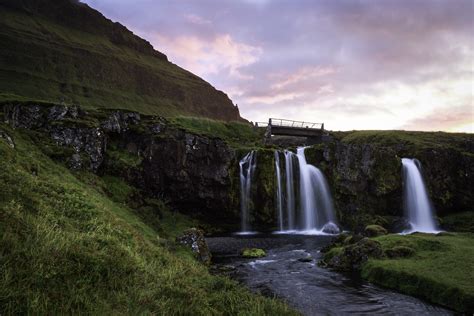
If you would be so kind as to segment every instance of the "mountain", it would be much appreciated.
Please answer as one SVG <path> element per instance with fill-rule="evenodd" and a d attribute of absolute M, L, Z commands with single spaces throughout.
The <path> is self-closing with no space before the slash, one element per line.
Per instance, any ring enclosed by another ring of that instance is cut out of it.
<path fill-rule="evenodd" d="M 199 77 L 168 61 L 166 55 L 154 49 L 150 43 L 134 34 L 121 24 L 107 19 L 99 12 L 82 3 L 72 0 L 0 0 L 0 40 L 2 44 L 0 48 L 0 101 L 25 100 L 72 103 L 87 108 L 125 109 L 153 115 L 174 116 L 181 115 L 205 117 L 229 121 L 238 120 L 242 121 L 238 109 L 225 93 L 216 89 Z"/>

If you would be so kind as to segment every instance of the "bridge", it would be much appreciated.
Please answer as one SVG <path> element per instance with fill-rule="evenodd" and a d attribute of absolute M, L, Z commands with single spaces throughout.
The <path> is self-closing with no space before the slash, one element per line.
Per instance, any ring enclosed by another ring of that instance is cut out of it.
<path fill-rule="evenodd" d="M 268 122 L 267 128 L 265 134 L 265 138 L 269 138 L 273 135 L 286 136 L 309 137 L 307 138 L 321 137 L 324 133 L 324 123 L 316 123 L 300 121 L 296 121 L 283 119 L 270 118 Z"/>

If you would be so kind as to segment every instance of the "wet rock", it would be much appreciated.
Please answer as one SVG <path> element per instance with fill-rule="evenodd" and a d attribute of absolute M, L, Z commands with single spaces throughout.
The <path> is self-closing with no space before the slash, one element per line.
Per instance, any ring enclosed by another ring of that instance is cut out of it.
<path fill-rule="evenodd" d="M 370 258 L 380 258 L 384 256 L 384 252 L 383 251 L 380 243 L 376 241 L 372 240 L 368 238 L 364 238 L 353 245 L 346 246 L 341 253 L 334 256 L 328 261 L 327 260 L 327 265 L 332 268 L 339 271 L 355 271 L 360 269 L 362 265 Z"/>
<path fill-rule="evenodd" d="M 392 232 L 399 233 L 409 229 L 411 226 L 409 222 L 406 218 L 402 217 L 396 217 L 392 222 L 390 226 L 390 229 Z"/>
<path fill-rule="evenodd" d="M 243 248 L 241 252 L 241 256 L 245 258 L 257 258 L 264 257 L 266 256 L 266 252 L 262 249 L 258 248 Z"/>
<path fill-rule="evenodd" d="M 375 237 L 383 235 L 386 235 L 388 232 L 385 228 L 379 225 L 367 225 L 364 231 L 364 235 L 368 237 Z"/>
<path fill-rule="evenodd" d="M 0 139 L 4 139 L 6 142 L 11 148 L 15 148 L 15 144 L 12 137 L 10 136 L 5 132 L 1 130 L 0 131 Z"/>
<path fill-rule="evenodd" d="M 4 106 L 4 110 L 5 122 L 14 128 L 25 128 L 29 129 L 34 128 L 38 128 L 44 126 L 47 121 L 43 106 L 32 104 L 26 105 L 14 104 Z"/>
<path fill-rule="evenodd" d="M 309 262 L 312 262 L 313 260 L 313 258 L 311 257 L 306 257 L 297 259 L 299 262 L 307 263 Z"/>
<path fill-rule="evenodd" d="M 190 247 L 196 258 L 201 262 L 207 265 L 209 265 L 211 261 L 211 254 L 208 247 L 207 243 L 204 237 L 204 233 L 201 229 L 192 228 L 187 230 L 180 236 L 175 239 L 179 243 Z"/>
<path fill-rule="evenodd" d="M 385 251 L 386 255 L 391 258 L 400 258 L 409 257 L 415 254 L 416 251 L 413 248 L 405 246 L 396 246 L 392 248 Z"/>
<path fill-rule="evenodd" d="M 335 223 L 329 222 L 330 223 L 325 224 L 322 229 L 323 232 L 329 234 L 338 234 L 340 233 L 340 229 L 339 228 Z"/>
<path fill-rule="evenodd" d="M 64 146 L 71 146 L 77 154 L 70 158 L 70 164 L 74 169 L 82 167 L 84 163 L 79 153 L 83 153 L 88 157 L 89 167 L 92 171 L 97 172 L 104 159 L 107 140 L 104 132 L 97 128 L 70 127 L 56 126 L 51 128 L 50 136 L 55 141 L 57 145 Z"/>
<path fill-rule="evenodd" d="M 129 126 L 138 124 L 140 121 L 140 114 L 135 112 L 128 112 L 116 111 L 109 115 L 106 121 L 101 123 L 101 127 L 104 131 L 116 133 L 120 133 L 124 132 L 128 130 Z"/>

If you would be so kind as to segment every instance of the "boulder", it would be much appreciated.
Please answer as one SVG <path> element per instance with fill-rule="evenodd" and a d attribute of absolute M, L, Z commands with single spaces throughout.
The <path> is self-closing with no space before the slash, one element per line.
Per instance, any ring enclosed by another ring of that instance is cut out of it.
<path fill-rule="evenodd" d="M 340 253 L 335 255 L 331 257 L 327 263 L 327 266 L 339 271 L 355 271 L 360 270 L 361 266 L 370 258 L 381 258 L 385 255 L 379 242 L 372 240 L 368 238 L 364 238 L 356 243 L 345 247 L 343 249 Z"/>
<path fill-rule="evenodd" d="M 385 228 L 379 225 L 369 225 L 367 226 L 366 226 L 364 231 L 364 235 L 368 237 L 378 237 L 376 236 L 386 235 L 388 232 Z"/>
<path fill-rule="evenodd" d="M 340 229 L 339 228 L 336 224 L 332 222 L 329 222 L 325 224 L 322 229 L 323 232 L 329 234 L 338 234 L 340 233 Z"/>
<path fill-rule="evenodd" d="M 201 229 L 192 228 L 187 230 L 180 236 L 176 238 L 177 242 L 190 248 L 195 255 L 197 260 L 207 265 L 211 264 L 211 254 L 208 247 L 207 243 L 204 237 L 204 233 Z"/>

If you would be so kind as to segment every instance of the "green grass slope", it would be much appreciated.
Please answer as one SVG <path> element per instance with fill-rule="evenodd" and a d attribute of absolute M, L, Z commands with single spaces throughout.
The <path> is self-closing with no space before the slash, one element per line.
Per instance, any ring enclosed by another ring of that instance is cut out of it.
<path fill-rule="evenodd" d="M 5 140 L 0 137 L 0 278 L 0 314 L 104 314 L 213 315 L 258 314 L 281 315 L 294 313 L 281 303 L 252 294 L 228 279 L 210 275 L 205 267 L 194 260 L 188 251 L 176 246 L 172 241 L 162 238 L 166 236 L 175 236 L 177 228 L 186 226 L 186 221 L 162 218 L 162 231 L 158 234 L 154 223 L 144 222 L 143 217 L 128 206 L 123 198 L 132 189 L 118 179 L 111 177 L 100 178 L 86 172 L 73 174 L 63 166 L 54 162 L 43 153 L 31 139 L 27 131 L 14 131 L 0 123 L 0 128 L 13 137 L 16 147 L 12 149 Z"/>
<path fill-rule="evenodd" d="M 166 56 L 154 50 L 150 44 L 136 36 L 118 23 L 114 23 L 86 5 L 70 0 L 0 0 L 0 40 L 2 44 L 0 48 L 0 101 L 19 100 L 32 100 L 56 102 L 78 103 L 87 108 L 106 108 L 134 110 L 146 114 L 169 116 L 183 115 L 200 116 L 228 121 L 241 119 L 238 110 L 226 95 L 195 75 L 167 61 Z"/>
<path fill-rule="evenodd" d="M 369 281 L 398 290 L 404 293 L 421 297 L 435 303 L 441 304 L 462 312 L 474 312 L 474 233 L 457 233 L 434 235 L 418 233 L 406 236 L 396 235 L 388 235 L 375 238 L 382 246 L 385 251 L 398 246 L 408 247 L 415 250 L 415 255 L 407 258 L 379 259 L 371 259 L 364 266 L 362 270 L 362 276 Z"/>

